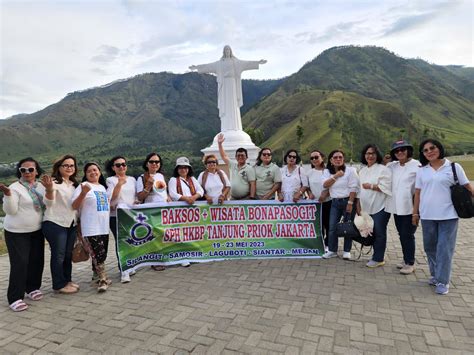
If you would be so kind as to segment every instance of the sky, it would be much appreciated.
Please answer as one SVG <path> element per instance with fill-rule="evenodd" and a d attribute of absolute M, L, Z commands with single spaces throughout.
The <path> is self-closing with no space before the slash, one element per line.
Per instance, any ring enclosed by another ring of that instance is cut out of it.
<path fill-rule="evenodd" d="M 398 0 L 366 0 L 292 0 L 222 0 L 218 1 L 190 0 L 161 1 L 111 0 L 36 0 L 24 1 L 0 0 L 0 119 L 21 113 L 33 113 L 64 98 L 68 93 L 102 85 L 144 73 L 161 72 L 186 73 L 190 65 L 212 62 L 221 57 L 223 45 L 229 44 L 238 58 L 246 60 L 267 59 L 267 63 L 256 70 L 243 72 L 243 79 L 274 79 L 291 75 L 326 49 L 342 45 L 374 45 L 383 47 L 405 58 L 421 58 L 433 64 L 474 66 L 474 0 Z"/>

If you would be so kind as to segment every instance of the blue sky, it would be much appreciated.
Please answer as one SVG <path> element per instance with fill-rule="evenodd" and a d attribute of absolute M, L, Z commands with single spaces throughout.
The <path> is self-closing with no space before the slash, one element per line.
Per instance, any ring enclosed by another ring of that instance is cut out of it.
<path fill-rule="evenodd" d="M 46 0 L 14 1 L 0 0 L 0 109 L 0 119 L 14 114 L 35 112 L 62 99 L 67 93 L 105 84 L 142 73 L 168 71 L 176 73 L 185 73 L 190 65 L 218 60 L 225 44 L 230 44 L 237 57 L 249 60 L 268 59 L 259 71 L 245 71 L 244 78 L 266 79 L 287 76 L 297 71 L 302 65 L 330 47 L 349 44 L 382 46 L 406 58 L 422 58 L 432 63 L 444 65 L 451 64 L 474 66 L 474 1 L 466 0 L 438 1 L 434 0 L 366 1 L 325 0 L 321 1 L 246 0 L 240 1 L 130 1 Z"/>

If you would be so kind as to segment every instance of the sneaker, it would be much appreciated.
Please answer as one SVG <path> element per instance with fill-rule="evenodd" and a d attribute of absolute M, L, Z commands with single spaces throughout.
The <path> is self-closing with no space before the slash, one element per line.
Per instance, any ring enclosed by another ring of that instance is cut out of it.
<path fill-rule="evenodd" d="M 181 265 L 183 267 L 189 267 L 191 265 L 190 262 L 182 262 Z"/>
<path fill-rule="evenodd" d="M 124 272 L 123 274 L 122 272 L 121 279 L 121 283 L 127 283 L 131 281 L 130 276 L 130 274 L 126 272 Z"/>
<path fill-rule="evenodd" d="M 410 265 L 406 264 L 403 268 L 400 269 L 400 274 L 407 275 L 413 273 L 415 270 L 414 265 Z"/>
<path fill-rule="evenodd" d="M 435 292 L 438 294 L 443 295 L 448 294 L 449 290 L 449 284 L 446 285 L 441 283 L 438 283 L 436 286 Z"/>
<path fill-rule="evenodd" d="M 428 279 L 428 284 L 431 286 L 435 286 L 439 283 L 438 282 L 435 278 L 436 277 L 431 276 L 429 280 Z"/>
<path fill-rule="evenodd" d="M 98 288 L 97 289 L 99 293 L 105 292 L 108 288 L 108 284 L 107 280 L 99 280 Z"/>
<path fill-rule="evenodd" d="M 378 262 L 373 260 L 371 260 L 367 262 L 366 266 L 369 268 L 375 268 L 380 267 L 384 265 L 385 265 L 385 261 Z"/>
<path fill-rule="evenodd" d="M 328 259 L 332 258 L 337 257 L 337 253 L 335 252 L 329 251 L 324 254 L 323 254 L 322 258 L 327 259 Z"/>
<path fill-rule="evenodd" d="M 346 260 L 351 260 L 351 253 L 349 252 L 344 252 L 343 255 L 343 259 Z"/>
<path fill-rule="evenodd" d="M 136 271 L 132 269 L 128 274 L 131 276 L 134 276 L 136 273 Z"/>
<path fill-rule="evenodd" d="M 328 246 L 325 246 L 324 249 L 324 250 L 326 254 L 329 250 Z"/>
<path fill-rule="evenodd" d="M 401 263 L 400 263 L 396 265 L 397 269 L 402 269 L 408 264 L 406 264 L 403 262 Z"/>

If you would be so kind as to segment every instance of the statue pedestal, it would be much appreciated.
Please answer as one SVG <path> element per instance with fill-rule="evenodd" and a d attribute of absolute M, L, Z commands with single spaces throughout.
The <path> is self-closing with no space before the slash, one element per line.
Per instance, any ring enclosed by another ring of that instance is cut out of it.
<path fill-rule="evenodd" d="M 248 153 L 248 157 L 247 161 L 250 165 L 254 165 L 256 159 L 260 150 L 260 148 L 255 145 L 248 134 L 241 130 L 228 130 L 223 132 L 225 139 L 223 146 L 226 153 L 231 160 L 235 161 L 235 151 L 239 148 L 245 148 Z M 219 160 L 219 164 L 223 164 L 222 158 L 221 160 L 217 140 L 217 135 L 216 135 L 211 146 L 201 150 L 204 155 L 213 154 L 217 156 Z"/>

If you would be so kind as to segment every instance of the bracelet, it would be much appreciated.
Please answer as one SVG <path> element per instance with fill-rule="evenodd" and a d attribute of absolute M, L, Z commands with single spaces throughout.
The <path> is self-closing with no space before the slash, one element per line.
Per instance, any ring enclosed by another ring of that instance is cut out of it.
<path fill-rule="evenodd" d="M 145 193 L 150 193 L 150 190 L 144 189 L 143 191 L 147 192 Z"/>
<path fill-rule="evenodd" d="M 353 205 L 354 202 L 352 201 L 348 201 L 347 204 L 352 205 Z"/>
<path fill-rule="evenodd" d="M 337 181 L 336 177 L 335 179 L 334 176 L 331 176 L 331 178 L 333 181 Z"/>
<path fill-rule="evenodd" d="M 412 214 L 412 216 L 419 216 L 419 214 Z"/>

